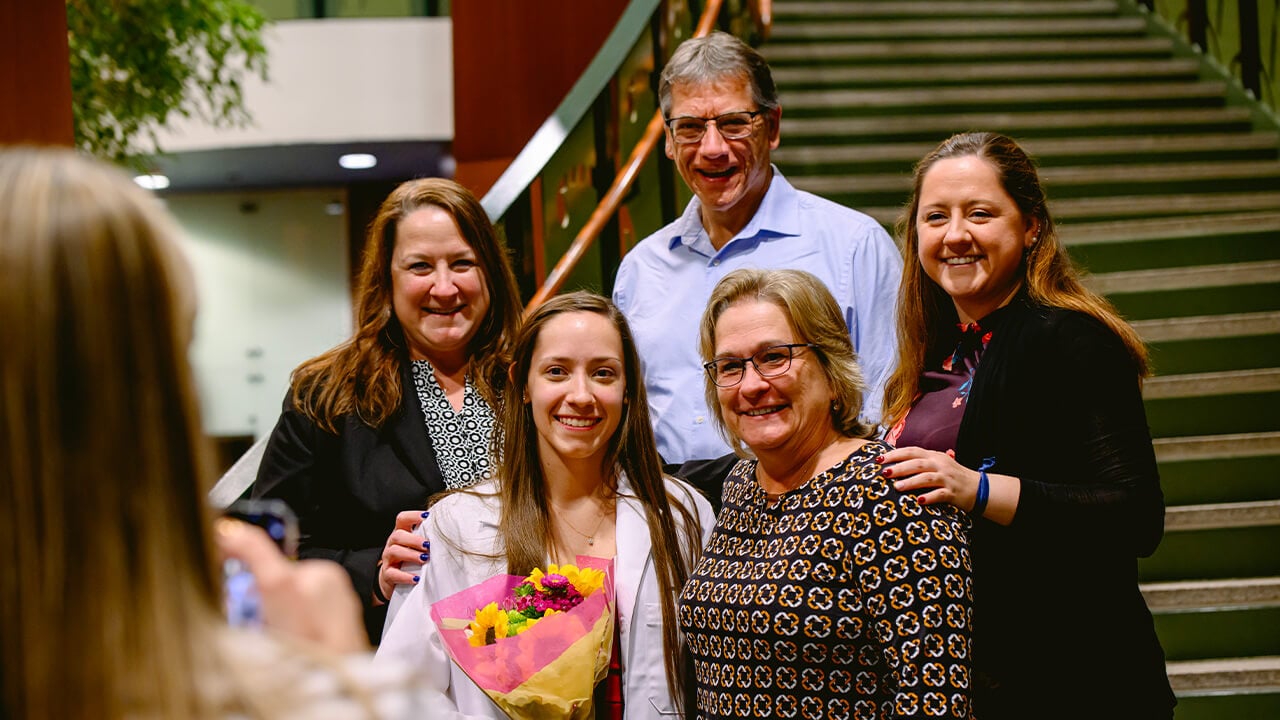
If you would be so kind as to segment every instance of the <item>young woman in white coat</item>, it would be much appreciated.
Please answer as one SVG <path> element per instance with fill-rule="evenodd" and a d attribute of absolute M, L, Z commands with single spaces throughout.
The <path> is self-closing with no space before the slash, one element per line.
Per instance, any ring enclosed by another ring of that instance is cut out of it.
<path fill-rule="evenodd" d="M 501 573 L 524 575 L 549 563 L 573 563 L 579 554 L 614 559 L 617 621 L 615 672 L 620 663 L 621 711 L 612 697 L 597 709 L 597 717 L 658 718 L 681 714 L 685 655 L 677 627 L 675 601 L 715 522 L 709 502 L 684 482 L 663 475 L 654 442 L 637 351 L 623 315 L 606 299 L 581 291 L 553 298 L 530 315 L 515 343 L 502 420 L 501 477 L 444 497 L 434 506 L 419 531 L 435 545 L 418 584 L 397 589 L 378 656 L 404 659 L 422 669 L 430 685 L 447 693 L 461 715 L 500 719 L 506 716 L 447 657 L 429 613 L 432 603 Z"/>

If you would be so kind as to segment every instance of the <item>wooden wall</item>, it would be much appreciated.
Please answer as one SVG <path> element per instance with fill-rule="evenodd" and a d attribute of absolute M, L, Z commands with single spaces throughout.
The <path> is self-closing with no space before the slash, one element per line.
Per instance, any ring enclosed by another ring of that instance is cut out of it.
<path fill-rule="evenodd" d="M 469 0 L 451 3 L 454 51 L 455 136 L 452 150 L 457 163 L 456 179 L 482 197 L 556 107 L 589 64 L 627 6 L 627 0 L 558 0 L 552 3 L 515 0 Z"/>
<path fill-rule="evenodd" d="M 72 145 L 74 140 L 65 5 L 61 0 L 0 0 L 0 145 L 22 143 Z"/>

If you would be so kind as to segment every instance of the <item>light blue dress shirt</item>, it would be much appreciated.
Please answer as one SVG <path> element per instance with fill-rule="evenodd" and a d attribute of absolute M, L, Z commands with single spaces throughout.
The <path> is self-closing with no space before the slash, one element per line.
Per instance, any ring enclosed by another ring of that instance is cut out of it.
<path fill-rule="evenodd" d="M 680 218 L 642 241 L 623 258 L 616 279 L 612 299 L 629 320 L 640 353 L 659 452 L 668 463 L 719 457 L 732 451 L 717 429 L 704 399 L 704 372 L 697 346 L 699 321 L 715 284 L 726 274 L 741 267 L 803 269 L 823 280 L 841 307 L 869 389 L 864 399 L 863 418 L 878 425 L 884 385 L 896 362 L 895 307 L 902 266 L 901 254 L 887 232 L 873 218 L 791 186 L 774 166 L 772 183 L 752 221 L 717 253 L 700 220 L 700 202 L 694 197 Z"/>

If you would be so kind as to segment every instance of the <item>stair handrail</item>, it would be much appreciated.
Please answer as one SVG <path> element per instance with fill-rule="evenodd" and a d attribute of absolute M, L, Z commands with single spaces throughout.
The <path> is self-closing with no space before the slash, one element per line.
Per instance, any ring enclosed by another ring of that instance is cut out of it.
<path fill-rule="evenodd" d="M 604 196 L 564 254 L 549 273 L 526 307 L 526 315 L 558 292 L 567 278 L 616 212 L 662 135 L 665 125 L 660 107 L 648 124 L 644 133 L 630 154 L 627 161 L 617 174 Z M 705 37 L 714 28 L 723 0 L 709 0 L 692 37 Z M 767 37 L 771 23 L 771 0 L 759 0 L 755 4 L 761 37 Z"/>
<path fill-rule="evenodd" d="M 622 62 L 658 6 L 660 0 L 631 0 L 594 58 L 561 102 L 483 197 L 480 202 L 492 222 L 497 223 L 538 176 L 610 80 L 613 72 Z"/>

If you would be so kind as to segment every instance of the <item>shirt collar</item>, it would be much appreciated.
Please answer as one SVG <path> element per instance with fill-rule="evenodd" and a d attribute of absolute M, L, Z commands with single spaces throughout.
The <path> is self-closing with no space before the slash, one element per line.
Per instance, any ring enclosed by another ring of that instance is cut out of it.
<path fill-rule="evenodd" d="M 771 166 L 773 175 L 771 183 L 758 209 L 746 226 L 721 251 L 725 250 L 741 238 L 767 238 L 799 235 L 801 227 L 799 193 L 784 177 L 776 166 Z M 695 196 L 689 203 L 684 212 L 673 226 L 673 234 L 669 239 L 668 249 L 674 249 L 680 244 L 709 256 L 716 255 L 701 221 L 699 199 Z"/>

